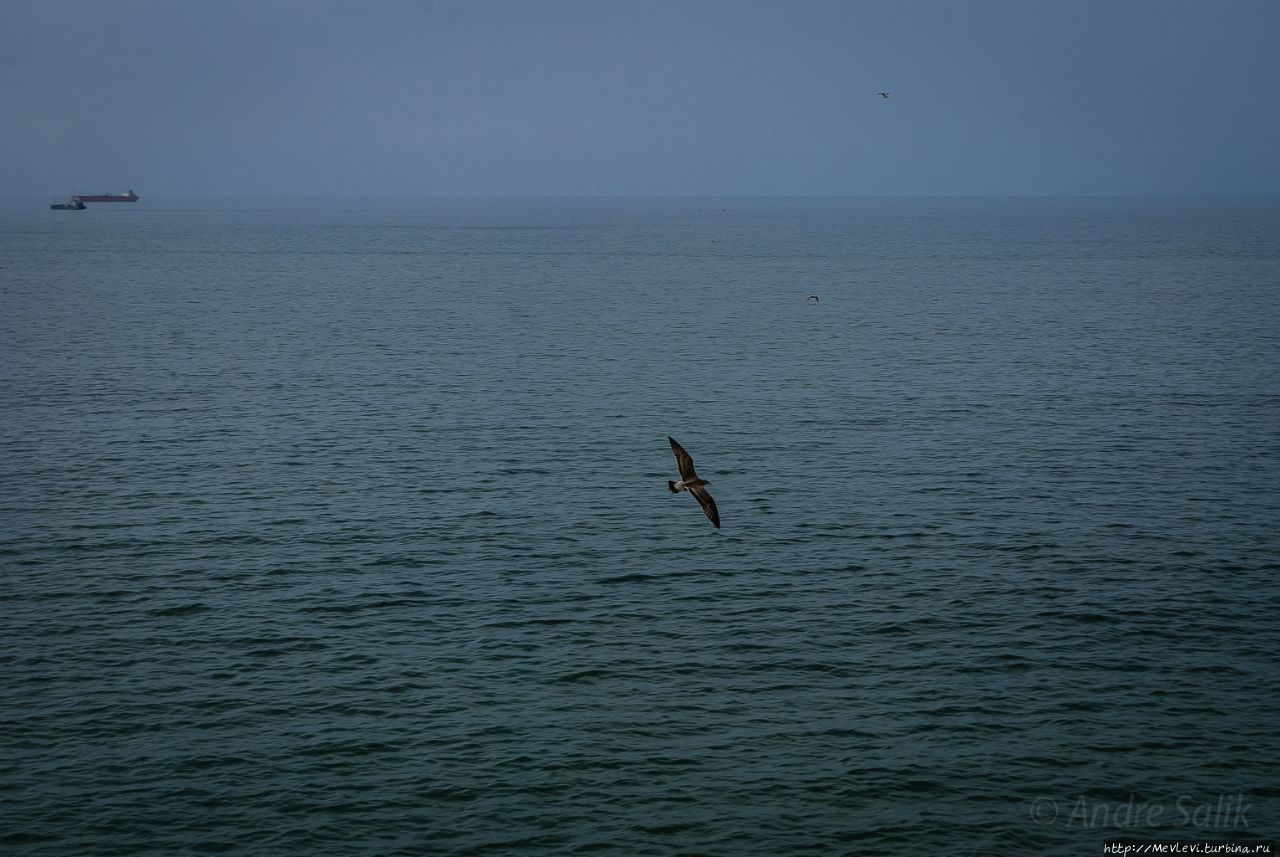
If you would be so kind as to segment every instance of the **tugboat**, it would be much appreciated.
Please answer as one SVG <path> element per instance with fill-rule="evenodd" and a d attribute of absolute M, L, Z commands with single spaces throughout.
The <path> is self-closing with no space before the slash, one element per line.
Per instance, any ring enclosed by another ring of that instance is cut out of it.
<path fill-rule="evenodd" d="M 51 210 L 85 210 L 87 207 L 82 200 L 78 197 L 73 196 L 68 203 L 57 203 L 49 205 Z"/>

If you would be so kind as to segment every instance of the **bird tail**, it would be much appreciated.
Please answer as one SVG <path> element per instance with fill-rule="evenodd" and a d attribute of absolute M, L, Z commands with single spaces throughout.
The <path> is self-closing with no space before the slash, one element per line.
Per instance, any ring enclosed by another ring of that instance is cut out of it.
<path fill-rule="evenodd" d="M 667 484 L 670 492 L 674 494 L 678 494 L 679 492 L 675 486 L 675 482 L 669 480 Z"/>

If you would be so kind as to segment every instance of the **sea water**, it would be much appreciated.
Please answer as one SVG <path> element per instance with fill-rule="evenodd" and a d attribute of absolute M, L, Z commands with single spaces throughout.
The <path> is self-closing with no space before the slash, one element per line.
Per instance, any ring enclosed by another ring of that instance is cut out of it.
<path fill-rule="evenodd" d="M 9 853 L 37 855 L 238 854 L 1096 854 L 1115 836 L 1235 841 L 1280 830 L 1280 632 L 1280 202 L 1265 200 L 177 200 L 51 212 L 39 201 L 6 200 L 0 224 L 0 783 L 0 836 Z M 723 529 L 713 529 L 690 496 L 666 491 L 676 472 L 668 434 L 688 448 L 719 506 Z"/>

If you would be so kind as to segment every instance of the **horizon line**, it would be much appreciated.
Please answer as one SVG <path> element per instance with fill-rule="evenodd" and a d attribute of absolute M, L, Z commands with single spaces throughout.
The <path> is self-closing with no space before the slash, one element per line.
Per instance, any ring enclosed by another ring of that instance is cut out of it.
<path fill-rule="evenodd" d="M 815 200 L 865 199 L 1280 199 L 1280 193 L 966 193 L 850 194 L 764 194 L 742 193 L 668 194 L 540 194 L 513 194 L 353 193 L 329 194 L 301 193 L 206 193 L 192 194 L 159 192 L 138 195 L 139 202 L 145 198 L 174 199 L 426 199 L 451 200 L 558 199 L 611 200 L 634 199 L 723 199 L 768 200 L 802 199 Z M 0 194 L 3 199 L 44 198 L 42 193 Z"/>

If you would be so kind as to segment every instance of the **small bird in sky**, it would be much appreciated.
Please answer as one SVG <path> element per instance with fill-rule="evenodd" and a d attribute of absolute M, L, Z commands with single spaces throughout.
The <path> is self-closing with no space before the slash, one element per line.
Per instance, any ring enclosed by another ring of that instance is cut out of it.
<path fill-rule="evenodd" d="M 878 93 L 883 99 L 887 99 L 888 98 L 890 93 L 887 91 L 882 91 Z"/>
<path fill-rule="evenodd" d="M 699 503 L 707 517 L 717 529 L 721 527 L 717 507 L 712 497 L 704 488 L 709 482 L 698 477 L 694 469 L 692 457 L 676 440 L 668 436 L 669 443 L 676 458 L 679 472 L 681 478 L 679 482 L 668 480 L 668 487 L 671 493 L 675 494 L 687 489 Z"/>

